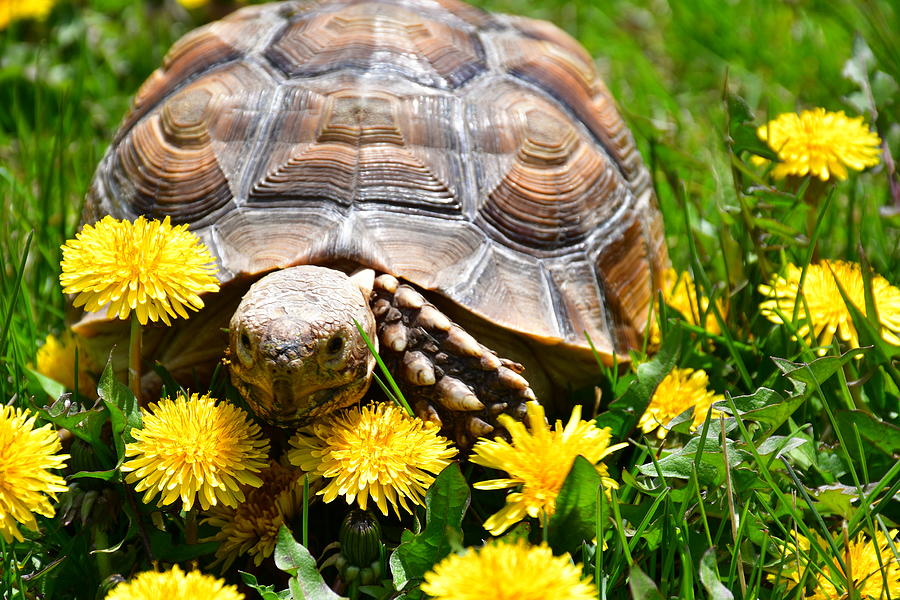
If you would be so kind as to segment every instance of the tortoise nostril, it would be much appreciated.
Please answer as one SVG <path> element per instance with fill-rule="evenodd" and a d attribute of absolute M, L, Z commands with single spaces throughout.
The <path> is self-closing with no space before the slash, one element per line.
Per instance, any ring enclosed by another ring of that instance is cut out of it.
<path fill-rule="evenodd" d="M 344 345 L 344 338 L 339 333 L 330 339 L 326 347 L 327 354 L 337 354 L 343 349 Z"/>

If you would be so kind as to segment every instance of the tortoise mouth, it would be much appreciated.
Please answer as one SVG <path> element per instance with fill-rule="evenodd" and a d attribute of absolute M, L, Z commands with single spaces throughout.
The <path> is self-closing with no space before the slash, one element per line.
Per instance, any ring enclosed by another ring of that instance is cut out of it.
<path fill-rule="evenodd" d="M 241 382 L 237 387 L 255 415 L 271 425 L 283 428 L 301 426 L 309 423 L 317 418 L 352 404 L 361 398 L 368 388 L 369 381 L 352 381 L 346 384 L 328 388 L 309 389 L 294 391 L 288 380 L 274 380 L 271 391 L 262 386 L 247 382 Z"/>

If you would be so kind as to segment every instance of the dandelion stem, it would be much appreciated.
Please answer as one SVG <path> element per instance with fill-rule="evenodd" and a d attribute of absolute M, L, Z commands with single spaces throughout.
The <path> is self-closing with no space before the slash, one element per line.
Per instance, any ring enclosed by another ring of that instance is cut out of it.
<path fill-rule="evenodd" d="M 816 177 L 811 177 L 811 181 L 804 192 L 804 201 L 807 206 L 806 220 L 808 241 L 812 244 L 811 262 L 817 262 L 819 258 L 818 251 L 818 241 L 815 234 L 819 218 L 820 201 L 827 190 L 825 183 Z"/>
<path fill-rule="evenodd" d="M 142 328 L 137 318 L 136 312 L 132 312 L 130 326 L 129 351 L 128 383 L 131 390 L 140 403 L 141 397 L 141 364 L 142 342 Z"/>
<path fill-rule="evenodd" d="M 104 580 L 112 574 L 111 564 L 109 555 L 106 551 L 109 545 L 107 533 L 98 523 L 93 526 L 93 533 L 95 553 L 97 561 L 97 566 L 101 579 Z"/>
<path fill-rule="evenodd" d="M 309 508 L 309 475 L 304 473 L 303 492 L 302 528 L 301 535 L 302 533 L 302 543 L 304 547 L 308 547 L 308 530 Z"/>
<path fill-rule="evenodd" d="M 197 512 L 196 505 L 186 512 L 185 517 L 185 535 L 187 544 L 192 545 L 196 544 L 198 535 L 197 528 Z"/>

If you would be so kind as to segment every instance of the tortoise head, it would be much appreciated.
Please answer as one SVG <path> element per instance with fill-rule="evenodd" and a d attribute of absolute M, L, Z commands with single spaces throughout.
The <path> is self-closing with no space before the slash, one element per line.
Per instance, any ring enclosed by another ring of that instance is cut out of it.
<path fill-rule="evenodd" d="M 339 271 L 318 266 L 298 266 L 270 273 L 255 283 L 245 295 L 230 321 L 230 368 L 232 381 L 257 416 L 274 425 L 294 426 L 356 402 L 368 390 L 375 361 L 353 321 L 362 326 L 373 344 L 377 344 L 374 319 L 365 293 L 356 280 Z"/>

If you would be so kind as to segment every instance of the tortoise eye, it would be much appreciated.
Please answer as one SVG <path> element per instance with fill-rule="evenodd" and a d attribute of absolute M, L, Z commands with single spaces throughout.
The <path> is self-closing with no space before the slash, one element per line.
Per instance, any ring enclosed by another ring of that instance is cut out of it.
<path fill-rule="evenodd" d="M 343 349 L 344 345 L 344 338 L 339 334 L 332 337 L 327 344 L 326 349 L 327 354 L 337 354 Z"/>
<path fill-rule="evenodd" d="M 245 330 L 239 336 L 236 350 L 239 358 L 244 365 L 251 365 L 253 362 L 253 355 L 251 349 L 251 339 L 249 335 Z"/>

